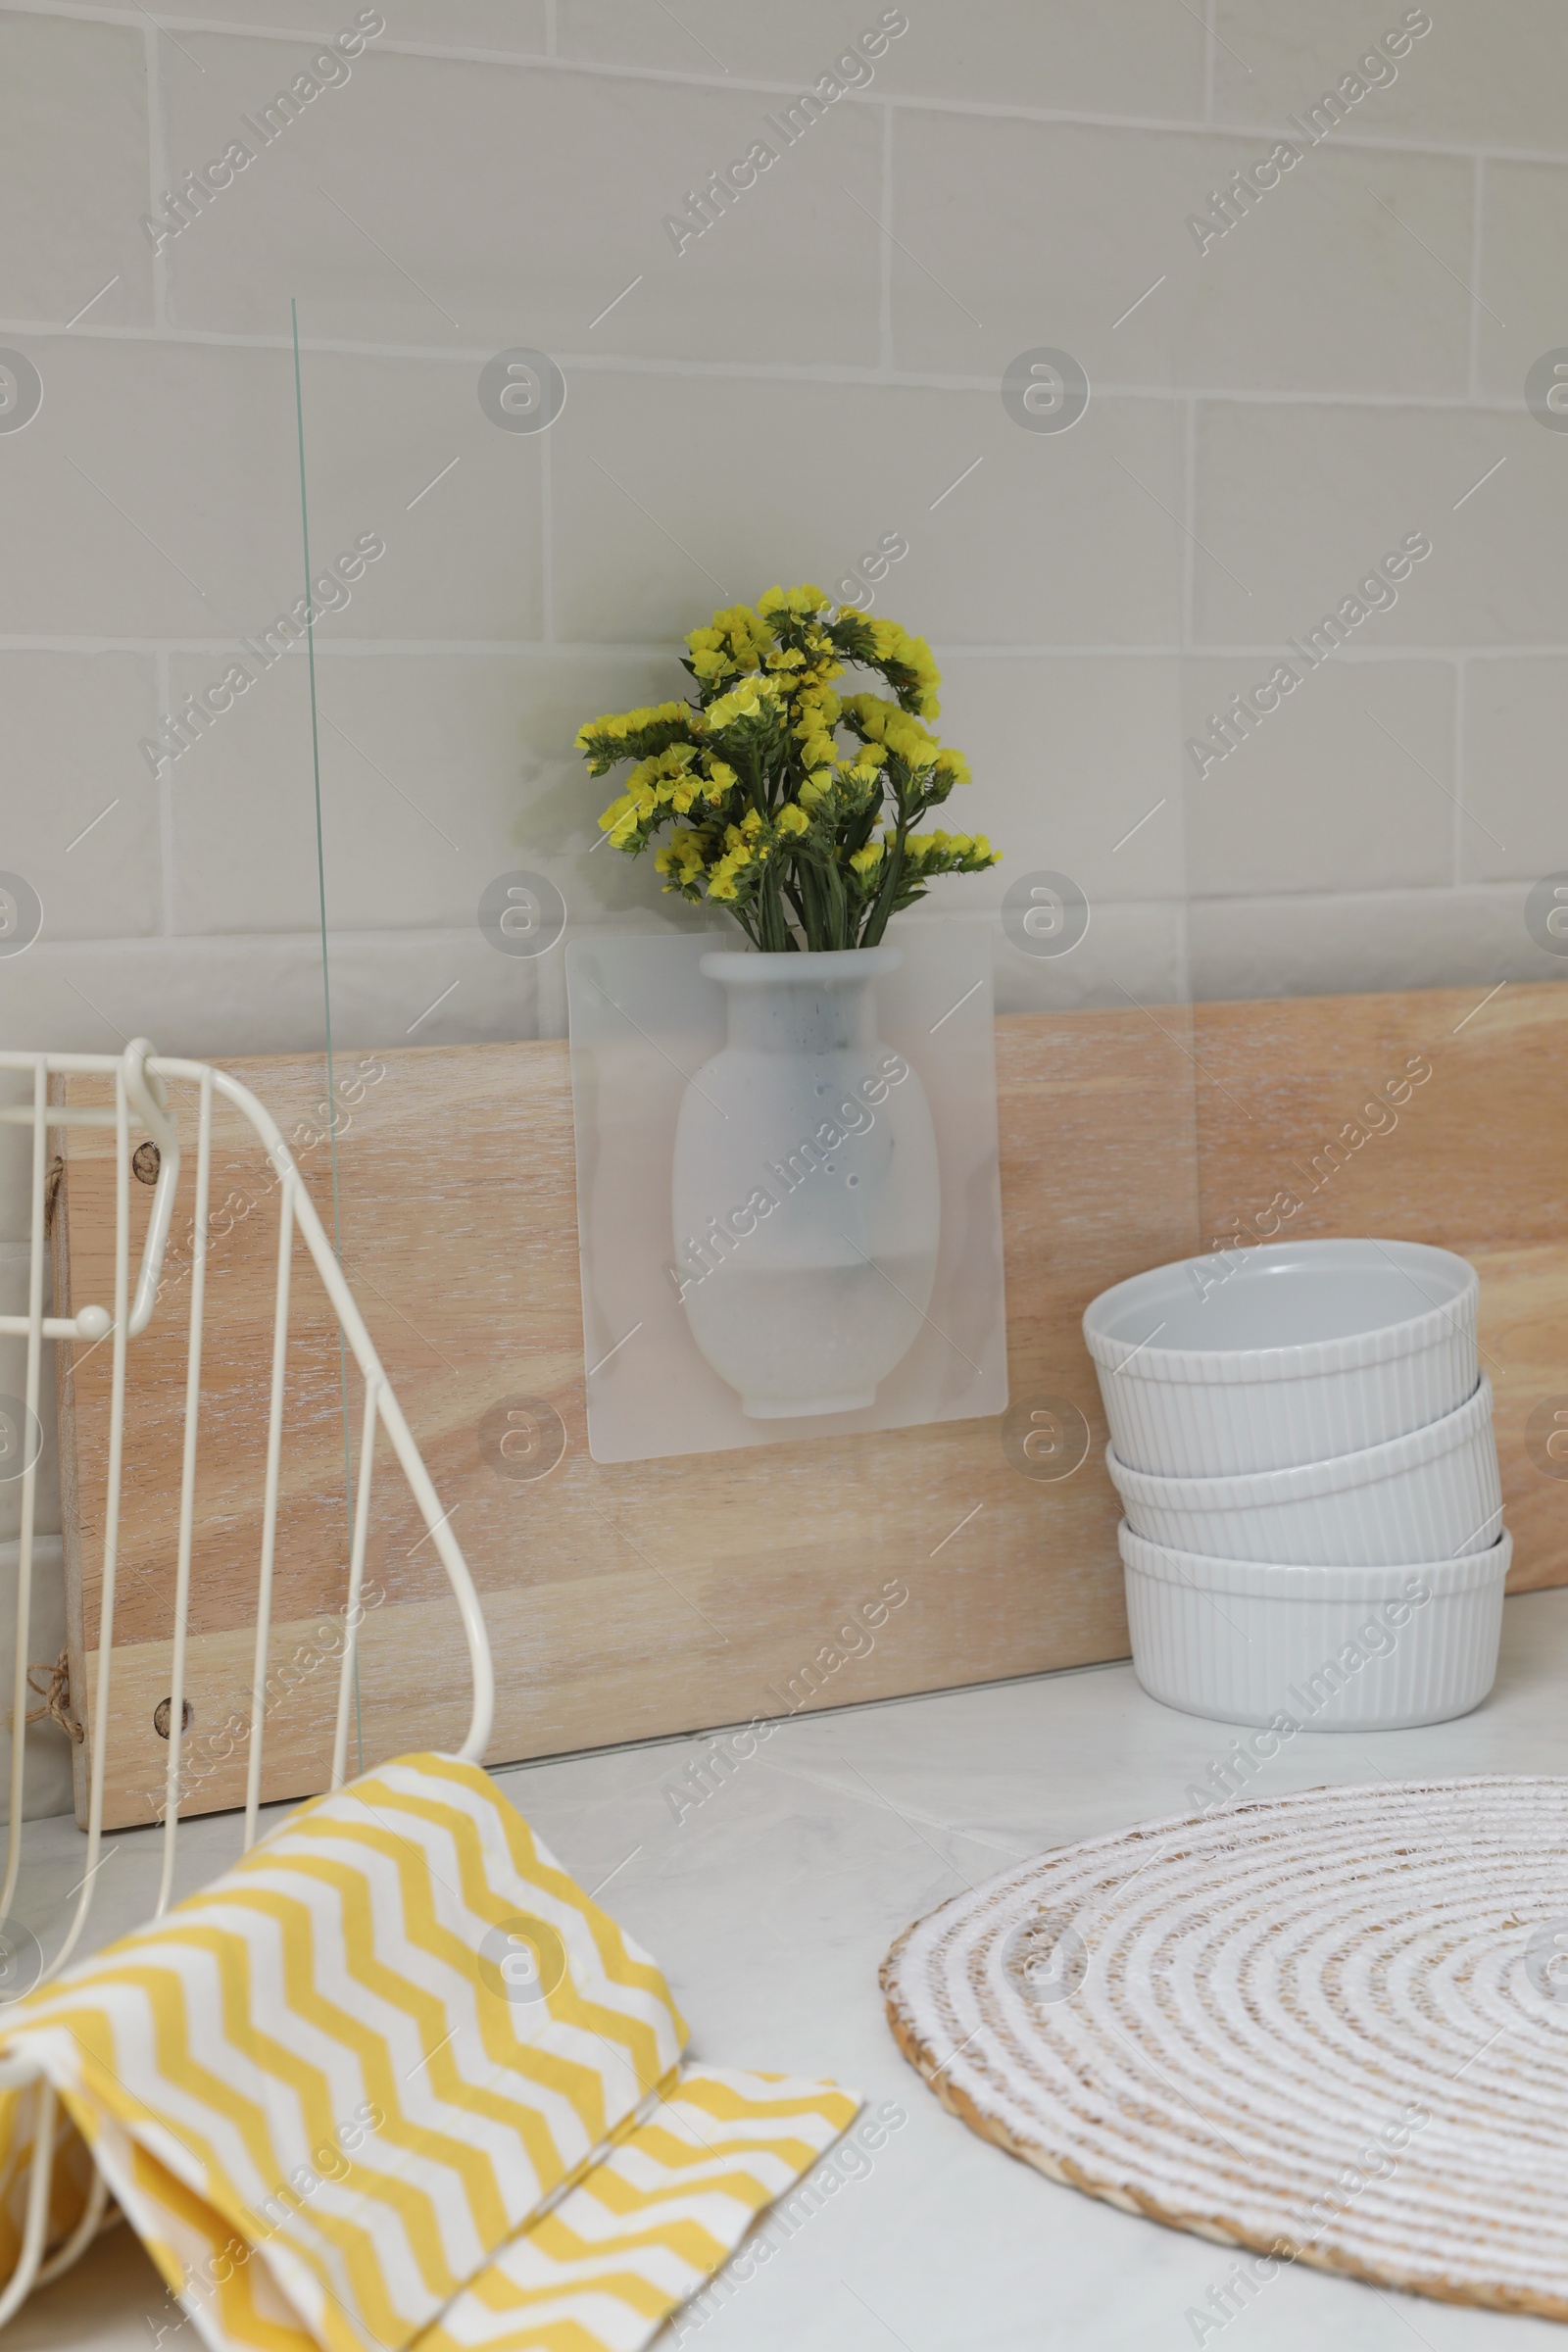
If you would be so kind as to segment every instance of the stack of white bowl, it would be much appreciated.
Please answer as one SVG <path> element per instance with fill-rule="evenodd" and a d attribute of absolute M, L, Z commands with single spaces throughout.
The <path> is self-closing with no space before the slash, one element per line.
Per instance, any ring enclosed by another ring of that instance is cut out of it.
<path fill-rule="evenodd" d="M 1153 1269 L 1102 1293 L 1083 1318 L 1112 1435 L 1105 1460 L 1125 1511 L 1120 1533 L 1136 1674 L 1152 1696 L 1184 1710 L 1249 1726 L 1286 1715 L 1305 1730 L 1391 1728 L 1441 1721 L 1478 1705 L 1494 1681 L 1511 1539 L 1503 1530 L 1490 1388 L 1477 1363 L 1478 1276 L 1463 1258 L 1421 1244 L 1348 1239 L 1270 1244 Z"/>

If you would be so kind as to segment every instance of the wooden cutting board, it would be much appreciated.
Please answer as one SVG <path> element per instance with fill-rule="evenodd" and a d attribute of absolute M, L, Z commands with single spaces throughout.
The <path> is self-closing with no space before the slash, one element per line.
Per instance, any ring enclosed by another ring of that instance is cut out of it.
<path fill-rule="evenodd" d="M 1568 1381 L 1567 989 L 1518 986 L 1476 1010 L 1480 991 L 1002 1017 L 997 1042 L 1011 1405 L 1008 1417 L 607 1467 L 587 1455 L 567 1048 L 553 1042 L 336 1054 L 336 1223 L 344 1266 L 481 1591 L 495 1654 L 499 1699 L 490 1761 L 501 1762 L 1126 1655 L 1114 1496 L 1100 1459 L 1106 1432 L 1078 1322 L 1087 1300 L 1115 1279 L 1282 1214 L 1276 1195 L 1298 1198 L 1284 1230 L 1405 1235 L 1461 1250 L 1483 1273 L 1482 1340 L 1494 1387 L 1517 1589 L 1568 1580 L 1567 1488 L 1535 1469 L 1522 1443 L 1530 1409 Z M 190 1652 L 192 1812 L 242 1802 L 247 1708 L 275 1249 L 275 1192 L 248 1129 L 220 1110 L 215 1142 Z M 358 1430 L 359 1391 L 305 1251 L 297 1250 L 272 1650 L 281 1688 L 268 1719 L 266 1796 L 317 1789 L 325 1778 L 348 1541 L 345 1423 Z M 160 1805 L 165 1748 L 153 1716 L 168 1688 L 188 1288 L 191 1169 L 187 1163 L 163 1300 L 131 1359 L 106 1822 L 148 1821 Z M 468 1706 L 465 1653 L 446 1583 L 386 1449 L 373 1488 L 368 1581 L 380 1595 L 362 1633 L 358 1762 L 461 1739 Z M 109 1348 L 58 1349 L 73 1692 L 78 1716 L 91 1708 L 98 1627 Z M 74 1128 L 54 1219 L 59 1309 L 111 1297 L 113 1135 Z M 334 1218 L 323 1055 L 229 1061 L 284 1126 L 329 1232 Z M 1031 1413 L 1066 1404 L 1085 1416 L 1093 1442 L 1073 1476 L 1042 1482 L 1018 1466 Z M 528 1398 L 560 1414 L 566 1450 L 546 1477 L 517 1478 L 496 1442 Z M 1362 1106 L 1415 1058 L 1431 1068 L 1373 1134 Z M 132 1184 L 137 1240 L 152 1193 Z"/>

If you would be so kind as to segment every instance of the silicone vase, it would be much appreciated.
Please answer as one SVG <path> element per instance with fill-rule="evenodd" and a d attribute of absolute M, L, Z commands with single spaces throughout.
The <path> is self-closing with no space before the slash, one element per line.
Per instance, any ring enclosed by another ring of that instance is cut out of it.
<path fill-rule="evenodd" d="M 933 1287 L 940 1233 L 940 1177 L 930 1106 L 917 1072 L 879 1039 L 875 983 L 903 961 L 897 947 L 814 954 L 710 953 L 700 966 L 727 992 L 727 1043 L 689 1081 L 678 1119 L 673 1168 L 674 1276 L 696 1345 L 755 1419 L 853 1412 L 874 1404 L 877 1387 L 906 1354 L 920 1328 Z"/>

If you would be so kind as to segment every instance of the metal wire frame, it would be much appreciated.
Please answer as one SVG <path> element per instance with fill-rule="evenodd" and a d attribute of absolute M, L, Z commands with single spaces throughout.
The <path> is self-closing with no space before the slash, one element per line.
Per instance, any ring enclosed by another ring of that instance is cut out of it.
<path fill-rule="evenodd" d="M 294 1237 L 304 1241 L 365 1384 L 341 1661 L 329 1787 L 345 1781 L 376 1430 L 386 1432 L 457 1601 L 469 1655 L 473 1697 L 462 1760 L 479 1762 L 490 1739 L 494 1702 L 493 1665 L 480 1604 L 464 1557 L 308 1191 L 274 1119 L 246 1087 L 207 1063 L 158 1056 L 148 1040 L 137 1039 L 120 1056 L 0 1051 L 0 1070 L 31 1073 L 32 1101 L 0 1106 L 0 1123 L 31 1126 L 29 1289 L 25 1315 L 0 1315 L 0 1336 L 26 1338 L 26 1356 L 8 1843 L 0 1919 L 10 1918 L 22 1861 L 30 1606 L 42 1348 L 45 1339 L 111 1345 L 111 1395 L 96 1689 L 94 1692 L 85 1875 L 66 1937 L 38 1981 L 45 1982 L 68 1964 L 87 1926 L 101 1847 L 128 1349 L 154 1314 L 181 1162 L 179 1130 L 164 1082 L 181 1080 L 198 1088 L 194 1222 L 161 1881 L 153 1918 L 161 1917 L 172 1896 L 177 1845 L 187 1637 L 199 1435 L 214 1097 L 238 1109 L 258 1136 L 278 1180 L 278 1245 L 242 1851 L 249 1850 L 257 1832 L 263 1759 Z M 116 1141 L 116 1231 L 113 1306 L 85 1303 L 68 1318 L 43 1312 L 48 1132 L 74 1127 L 113 1127 Z M 20 2260 L 0 2298 L 0 2328 L 34 2288 L 63 2274 L 100 2230 L 107 2197 L 96 2178 L 84 2214 L 67 2242 L 43 2261 L 58 2122 L 55 2093 L 26 2059 L 0 2059 L 0 2090 L 38 2085 L 32 2163 Z M 159 1149 L 160 1167 L 133 1297 L 129 1282 L 131 1115 Z M 50 1103 L 49 1080 L 58 1075 L 107 1075 L 116 1081 L 113 1107 Z"/>

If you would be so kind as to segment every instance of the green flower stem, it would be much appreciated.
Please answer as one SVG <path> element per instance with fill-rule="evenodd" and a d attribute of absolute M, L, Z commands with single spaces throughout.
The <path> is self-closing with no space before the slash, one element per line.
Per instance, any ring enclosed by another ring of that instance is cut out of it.
<path fill-rule="evenodd" d="M 830 861 L 824 870 L 824 892 L 828 908 L 826 929 L 834 948 L 847 948 L 855 944 L 851 931 L 850 911 L 841 874 L 837 863 Z"/>
<path fill-rule="evenodd" d="M 905 867 L 905 846 L 909 820 L 904 807 L 901 792 L 898 824 L 892 843 L 884 858 L 884 868 L 880 886 L 862 934 L 860 944 L 866 947 L 880 945 L 897 898 Z"/>
<path fill-rule="evenodd" d="M 797 943 L 786 917 L 782 902 L 780 881 L 776 867 L 771 867 L 764 875 L 757 901 L 759 915 L 759 943 L 763 952 L 788 952 L 796 949 Z"/>

